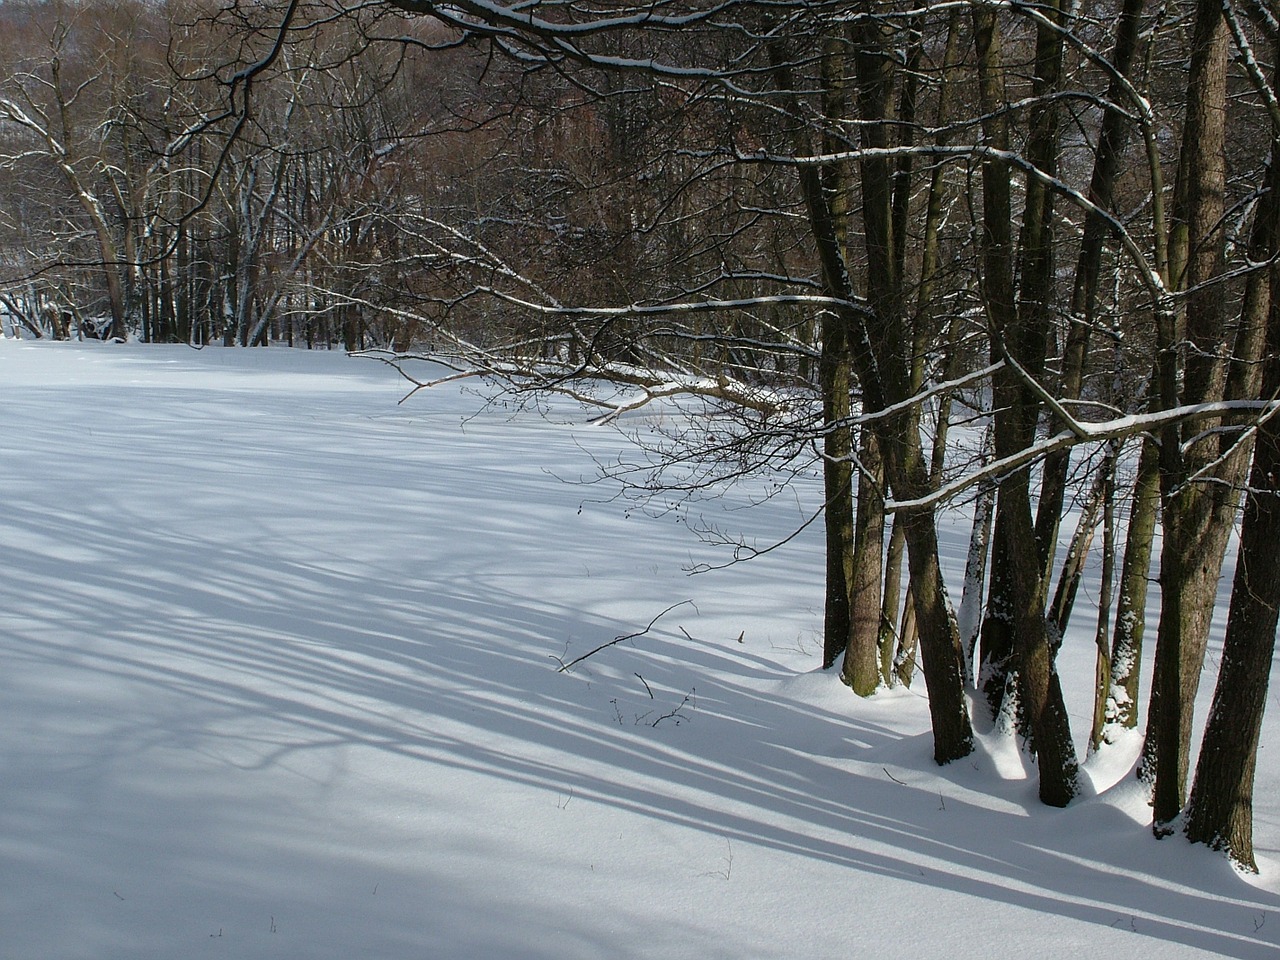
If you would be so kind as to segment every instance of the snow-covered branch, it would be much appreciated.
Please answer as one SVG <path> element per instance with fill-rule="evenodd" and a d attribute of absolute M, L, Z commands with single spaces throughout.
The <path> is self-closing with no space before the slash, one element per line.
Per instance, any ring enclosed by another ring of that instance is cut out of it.
<path fill-rule="evenodd" d="M 1075 422 L 1076 429 L 1067 429 L 1044 438 L 1012 455 L 990 462 L 980 469 L 966 474 L 940 486 L 926 495 L 912 500 L 887 500 L 886 512 L 907 512 L 929 508 L 953 499 L 984 480 L 997 479 L 1041 460 L 1055 452 L 1082 444 L 1121 440 L 1153 432 L 1169 425 L 1219 417 L 1230 414 L 1251 414 L 1262 420 L 1274 416 L 1280 408 L 1280 400 L 1260 400 L 1256 401 L 1224 401 L 1190 405 L 1094 423 Z"/>

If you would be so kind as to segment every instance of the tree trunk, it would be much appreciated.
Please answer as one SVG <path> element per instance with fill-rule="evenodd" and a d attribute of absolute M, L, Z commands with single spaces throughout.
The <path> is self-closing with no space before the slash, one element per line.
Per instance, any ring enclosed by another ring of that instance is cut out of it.
<path fill-rule="evenodd" d="M 1273 416 L 1259 429 L 1255 442 L 1254 462 L 1245 505 L 1240 547 L 1219 677 L 1199 757 L 1186 822 L 1188 839 L 1226 850 L 1234 861 L 1257 873 L 1252 841 L 1252 803 L 1256 758 L 1276 640 L 1280 593 L 1280 510 L 1280 417 Z M 1280 386 L 1280 367 L 1274 351 L 1280 351 L 1280 328 L 1272 348 L 1273 386 Z"/>
<path fill-rule="evenodd" d="M 989 552 L 995 494 L 994 484 L 980 485 L 974 508 L 974 515 L 967 555 L 962 598 L 957 620 L 965 657 L 967 679 L 970 684 L 975 682 L 974 656 L 980 625 L 981 601 Z"/>
<path fill-rule="evenodd" d="M 899 613 L 902 605 L 901 590 L 901 576 L 905 545 L 905 528 L 895 519 L 892 524 L 885 562 L 885 576 L 879 624 L 878 642 L 881 680 L 887 687 L 897 683 L 894 658 L 897 645 Z"/>
<path fill-rule="evenodd" d="M 987 159 L 981 165 L 982 218 L 980 292 L 988 326 L 995 331 L 1013 330 L 1017 323 L 1013 279 L 1014 252 L 1011 225 L 1013 219 L 1009 169 L 998 161 Z M 1017 686 L 1012 681 L 1017 672 L 1014 653 L 1014 600 L 1010 592 L 1012 588 L 1011 557 L 1003 545 L 1008 541 L 1007 496 L 1002 486 L 997 495 L 993 554 L 986 609 L 981 638 L 982 660 L 979 682 L 993 719 L 1007 712 L 1006 695 Z M 983 140 L 993 149 L 1003 151 L 1009 148 L 1008 120 L 998 15 L 993 8 L 977 7 L 973 13 L 974 40 L 977 49 L 979 98 L 983 111 Z"/>
<path fill-rule="evenodd" d="M 829 669 L 849 647 L 853 628 L 851 604 L 856 559 L 853 466 L 853 430 L 850 422 L 852 378 L 847 323 L 836 311 L 825 311 L 820 324 L 819 384 L 822 398 L 826 553 L 823 666 Z M 841 122 L 846 114 L 843 46 L 833 38 L 827 39 L 822 60 L 823 87 L 822 110 L 830 124 Z M 819 174 L 821 187 L 829 209 L 831 224 L 841 255 L 845 256 L 849 188 L 846 163 L 826 164 Z M 865 686 L 865 680 L 853 684 L 846 670 L 845 679 L 857 692 Z M 862 486 L 858 485 L 859 512 L 871 507 L 863 505 Z M 830 152 L 836 147 L 829 137 L 823 147 Z"/>
<path fill-rule="evenodd" d="M 1222 459 L 1217 432 L 1195 423 L 1196 438 L 1174 427 L 1161 433 L 1160 479 L 1164 536 L 1161 558 L 1162 599 L 1148 727 L 1139 773 L 1153 784 L 1154 831 L 1166 835 L 1184 803 L 1193 711 L 1223 557 L 1238 499 L 1235 489 L 1247 464 L 1243 448 Z M 1196 8 L 1187 92 L 1187 115 L 1175 194 L 1174 239 L 1170 244 L 1172 261 L 1184 265 L 1183 285 L 1188 289 L 1185 331 L 1182 336 L 1166 327 L 1161 334 L 1161 401 L 1166 407 L 1223 398 L 1226 389 L 1224 298 L 1214 282 L 1223 273 L 1228 32 L 1221 5 L 1213 0 L 1200 0 Z M 1180 344 L 1187 344 L 1181 378 L 1170 368 Z"/>
<path fill-rule="evenodd" d="M 1144 0 L 1124 0 L 1117 22 L 1117 30 L 1110 63 L 1118 75 L 1111 80 L 1099 133 L 1088 197 L 1101 210 L 1108 211 L 1112 208 L 1115 181 L 1120 169 L 1121 155 L 1128 139 L 1129 117 L 1115 105 L 1127 100 L 1121 77 L 1128 78 L 1134 71 L 1140 41 Z M 1068 330 L 1065 340 L 1059 396 L 1065 399 L 1077 399 L 1081 393 L 1090 337 L 1096 318 L 1103 252 L 1111 229 L 1102 216 L 1092 213 L 1087 216 L 1075 269 Z M 1070 451 L 1065 450 L 1048 456 L 1043 464 L 1041 491 L 1037 508 L 1036 529 L 1048 576 L 1067 485 Z"/>
<path fill-rule="evenodd" d="M 1253 463 L 1246 492 L 1237 562 L 1219 675 L 1195 773 L 1185 827 L 1188 839 L 1226 850 L 1238 864 L 1257 872 L 1252 843 L 1252 800 L 1258 743 L 1275 648 L 1280 594 L 1280 418 L 1275 412 L 1259 424 L 1254 438 Z M 1268 269 L 1254 271 L 1248 278 L 1232 364 L 1227 374 L 1226 397 L 1257 396 L 1274 399 L 1280 394 L 1280 275 L 1274 259 L 1280 240 L 1280 127 L 1273 115 L 1271 151 L 1266 189 L 1258 205 L 1248 256 L 1254 263 L 1272 261 Z M 1239 442 L 1221 469 L 1233 481 L 1232 460 L 1243 456 Z M 1273 57 L 1280 52 L 1280 40 L 1274 41 Z"/>
<path fill-rule="evenodd" d="M 1107 723 L 1126 729 L 1137 729 L 1140 685 L 1140 669 L 1146 621 L 1146 605 L 1153 544 L 1159 505 L 1158 449 L 1152 440 L 1143 440 L 1131 503 L 1120 577 L 1115 624 L 1110 655 L 1110 679 L 1104 711 Z"/>
<path fill-rule="evenodd" d="M 1003 490 L 997 490 L 992 542 L 986 604 L 979 637 L 979 660 L 976 683 L 992 720 L 999 719 L 1008 709 L 1008 696 L 1015 690 L 1017 673 L 1013 651 L 1013 602 L 1011 596 L 1010 553 L 1001 547 L 1007 536 L 1006 525 L 998 506 Z"/>
<path fill-rule="evenodd" d="M 900 623 L 896 632 L 896 648 L 893 659 L 893 670 L 896 682 L 909 689 L 913 680 L 918 658 L 918 634 L 912 589 L 908 587 L 905 603 Z"/>
<path fill-rule="evenodd" d="M 861 469 L 859 473 L 854 561 L 850 585 L 849 609 L 851 621 L 849 639 L 842 670 L 842 678 L 859 696 L 870 696 L 880 685 L 878 651 L 885 516 L 883 506 L 883 467 L 877 438 L 873 429 L 865 427 L 861 430 L 859 458 Z"/>
<path fill-rule="evenodd" d="M 954 621 L 950 614 L 938 558 L 937 538 L 932 508 L 903 513 L 904 531 L 927 682 L 936 761 L 944 765 L 973 751 L 973 737 L 964 696 L 962 654 Z M 889 306 L 873 296 L 871 309 L 854 308 L 856 300 L 831 208 L 819 177 L 811 167 L 797 170 L 808 216 L 809 227 L 820 266 L 824 293 L 841 303 L 836 308 L 855 342 L 851 353 L 863 388 L 864 411 L 875 412 L 908 399 L 909 372 L 897 315 L 882 309 Z M 928 473 L 923 460 L 920 438 L 913 419 L 899 414 L 886 420 L 881 433 L 888 483 L 896 499 L 915 500 L 928 489 Z M 864 220 L 867 226 L 870 277 L 889 283 L 893 278 L 878 270 L 877 258 L 887 258 L 893 246 L 886 243 L 889 189 L 888 164 L 881 160 L 863 168 Z M 776 42 L 769 47 L 778 88 L 794 103 L 794 83 L 784 51 Z M 869 184 L 877 201 L 867 202 Z M 859 67 L 860 81 L 866 73 Z"/>
<path fill-rule="evenodd" d="M 1065 633 L 1078 589 L 1084 575 L 1085 567 L 1100 516 L 1106 503 L 1115 465 L 1114 454 L 1108 453 L 1098 467 L 1093 484 L 1081 508 L 1080 518 L 1064 561 L 1049 613 L 1049 619 L 1056 629 L 1059 639 Z"/>
<path fill-rule="evenodd" d="M 1096 751 L 1103 743 L 1103 735 L 1107 716 L 1106 711 L 1112 683 L 1112 664 L 1108 642 L 1110 630 L 1109 621 L 1113 590 L 1115 555 L 1115 472 L 1113 467 L 1108 473 L 1103 496 L 1103 550 L 1100 591 L 1098 601 L 1098 618 L 1095 632 L 1096 660 L 1094 709 L 1089 744 L 1090 751 Z M 1113 447 L 1112 456 L 1118 456 L 1119 443 Z"/>
<path fill-rule="evenodd" d="M 823 468 L 825 504 L 826 563 L 823 667 L 830 668 L 848 648 L 852 627 L 850 601 L 855 556 L 852 475 L 852 439 L 849 425 L 851 384 L 843 326 L 838 317 L 828 314 L 822 321 L 823 344 L 819 363 L 823 408 Z"/>
<path fill-rule="evenodd" d="M 1040 379 L 1046 360 L 1052 325 L 1054 284 L 1053 195 L 1041 178 L 1027 177 L 1024 186 L 1026 196 L 1017 256 L 1020 285 L 1016 308 L 1011 301 L 1013 266 L 1009 220 L 1009 170 L 992 160 L 983 162 L 983 292 L 994 354 L 1007 363 L 994 377 L 996 458 L 1013 456 L 1033 444 L 1041 401 L 1012 369 L 1015 362 L 1031 377 Z M 1017 664 L 1019 705 L 1026 725 L 1023 730 L 1035 752 L 1040 776 L 1039 798 L 1048 805 L 1065 806 L 1077 793 L 1077 764 L 1071 732 L 1054 662 L 1057 644 L 1046 619 L 1047 583 L 1044 558 L 1051 545 L 1037 544 L 1028 473 L 1023 469 L 1002 480 L 997 508 L 1003 529 L 996 546 L 1007 554 L 1008 598 L 1012 605 L 1013 651 Z M 1033 103 L 1026 147 L 1027 160 L 1049 176 L 1056 171 L 1058 131 L 1057 89 L 1062 57 L 1062 34 L 1048 24 L 1037 24 Z M 974 16 L 978 47 L 980 88 L 984 106 L 998 111 L 1004 68 L 999 49 L 999 26 L 993 11 L 977 10 Z M 988 121 L 983 129 L 996 147 L 1007 141 L 1007 127 Z M 1057 2 L 1041 5 L 1046 18 L 1058 19 Z"/>

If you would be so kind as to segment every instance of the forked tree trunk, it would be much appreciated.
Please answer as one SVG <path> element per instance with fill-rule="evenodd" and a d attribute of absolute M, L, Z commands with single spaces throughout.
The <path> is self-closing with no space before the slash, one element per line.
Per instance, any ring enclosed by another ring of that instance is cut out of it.
<path fill-rule="evenodd" d="M 1185 826 L 1187 838 L 1226 850 L 1238 864 L 1257 872 L 1252 841 L 1252 803 L 1257 751 L 1276 639 L 1280 594 L 1280 415 L 1274 412 L 1257 427 L 1245 501 L 1235 575 L 1218 680 L 1196 769 Z M 1274 400 L 1280 392 L 1280 273 L 1273 258 L 1280 245 L 1280 145 L 1280 123 L 1272 122 L 1273 142 L 1266 190 L 1258 207 L 1248 255 L 1251 262 L 1273 261 L 1269 269 L 1255 271 L 1248 279 L 1235 351 L 1239 361 L 1228 371 L 1227 397 L 1256 395 Z M 1278 40 L 1272 54 L 1280 53 Z M 1248 363 L 1257 356 L 1262 363 Z"/>
<path fill-rule="evenodd" d="M 1151 780 L 1155 833 L 1165 835 L 1182 808 L 1188 770 L 1193 709 L 1226 546 L 1238 504 L 1237 491 L 1248 466 L 1248 442 L 1224 449 L 1217 425 L 1200 423 L 1162 431 L 1160 469 L 1164 537 L 1161 568 L 1162 600 L 1149 720 L 1140 773 Z M 1170 260 L 1184 265 L 1187 294 L 1186 330 L 1181 335 L 1165 326 L 1161 333 L 1161 400 L 1164 405 L 1257 397 L 1260 353 L 1265 322 L 1257 285 L 1263 272 L 1250 279 L 1232 351 L 1226 349 L 1224 300 L 1214 281 L 1223 273 L 1228 32 L 1221 4 L 1203 0 L 1196 7 L 1187 96 L 1187 116 L 1175 198 L 1177 213 Z M 1250 243 L 1251 252 L 1274 248 L 1270 197 L 1264 197 Z M 1169 347 L 1187 344 L 1179 385 Z M 1230 368 L 1223 358 L 1231 354 Z"/>
<path fill-rule="evenodd" d="M 1186 820 L 1186 834 L 1190 840 L 1226 850 L 1235 861 L 1257 873 L 1252 840 L 1252 806 L 1256 758 L 1276 640 L 1280 593 L 1280 469 L 1280 417 L 1274 416 L 1260 428 L 1255 441 L 1254 462 L 1246 498 L 1239 553 L 1219 676 L 1199 757 Z M 1275 359 L 1280 348 L 1280 330 L 1276 331 L 1272 357 L 1272 396 L 1280 381 L 1280 363 Z"/>
<path fill-rule="evenodd" d="M 1053 319 L 1052 299 L 1054 287 L 1053 193 L 1040 177 L 1026 177 L 1022 225 L 1016 255 L 1019 296 L 1013 301 L 1014 253 L 1009 225 L 1010 173 L 993 158 L 983 162 L 983 295 L 994 354 L 1007 363 L 994 377 L 996 458 L 1014 456 L 1033 444 L 1041 401 L 1013 370 L 1014 362 L 1034 378 L 1042 378 Z M 1064 807 L 1077 793 L 1077 763 L 1068 719 L 1054 662 L 1057 647 L 1046 617 L 1048 582 L 1043 545 L 1037 544 L 1028 473 L 1022 469 L 1002 481 L 997 507 L 1001 530 L 996 547 L 1006 553 L 1008 597 L 1012 612 L 1013 653 L 1018 673 L 1018 694 L 1024 733 L 1036 753 L 1041 801 Z M 1032 104 L 1026 148 L 1027 161 L 1051 176 L 1057 167 L 1059 108 L 1055 97 L 1062 61 L 1062 35 L 1052 24 L 1038 22 Z M 979 85 L 985 110 L 1000 111 L 1005 70 L 999 46 L 999 23 L 993 11 L 978 9 L 974 15 L 979 68 Z M 987 120 L 983 131 L 999 150 L 1007 144 L 1007 127 Z M 1049 21 L 1059 18 L 1058 2 L 1049 2 L 1039 8 Z"/>

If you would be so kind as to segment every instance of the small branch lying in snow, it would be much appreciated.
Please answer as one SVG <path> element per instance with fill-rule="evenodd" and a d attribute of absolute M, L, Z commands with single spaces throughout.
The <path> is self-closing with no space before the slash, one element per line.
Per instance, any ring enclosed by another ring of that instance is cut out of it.
<path fill-rule="evenodd" d="M 552 654 L 546 655 L 551 659 L 556 660 L 560 665 L 560 669 L 562 672 L 565 668 L 565 662 L 562 658 L 567 654 L 570 642 L 569 640 L 566 640 L 564 649 L 559 656 Z"/>
<path fill-rule="evenodd" d="M 664 720 L 674 718 L 678 726 L 681 719 L 688 719 L 686 715 L 681 712 L 683 707 L 690 703 L 696 692 L 696 688 L 691 688 L 690 692 L 684 696 L 681 702 L 673 709 L 667 713 L 660 716 L 650 725 L 655 728 Z M 693 705 L 696 707 L 696 700 Z"/>
<path fill-rule="evenodd" d="M 655 616 L 643 630 L 626 635 L 619 636 L 568 662 L 561 665 L 556 672 L 567 672 L 575 665 L 601 651 L 626 640 L 634 639 L 647 634 L 657 622 L 661 618 L 671 611 L 684 605 L 691 605 L 697 612 L 697 608 L 692 600 L 685 600 L 671 605 Z"/>
<path fill-rule="evenodd" d="M 888 771 L 887 767 L 882 767 L 882 768 L 886 774 L 892 781 L 901 785 L 907 785 L 904 781 L 897 779 L 893 774 Z"/>
<path fill-rule="evenodd" d="M 723 857 L 722 860 L 726 865 L 724 869 L 711 871 L 701 874 L 701 876 L 708 877 L 717 877 L 729 882 L 731 878 L 733 859 L 732 843 L 725 837 L 728 848 L 727 856 Z"/>

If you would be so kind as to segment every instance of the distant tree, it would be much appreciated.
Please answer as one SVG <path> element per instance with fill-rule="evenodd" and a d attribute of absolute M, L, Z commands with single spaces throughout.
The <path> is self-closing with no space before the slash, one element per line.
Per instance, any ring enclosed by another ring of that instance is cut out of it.
<path fill-rule="evenodd" d="M 0 121 L 16 127 L 23 137 L 4 161 L 10 166 L 39 159 L 57 171 L 62 186 L 93 241 L 87 259 L 93 262 L 104 286 L 110 320 L 106 335 L 117 340 L 127 337 L 134 303 L 128 256 L 129 225 L 112 204 L 109 156 L 102 153 L 93 132 L 106 109 L 99 105 L 97 115 L 89 111 L 88 102 L 107 93 L 108 80 L 99 60 L 75 57 L 68 63 L 67 52 L 83 42 L 88 16 L 63 16 L 47 24 L 42 47 L 25 66 L 12 74 L 0 102 Z"/>

